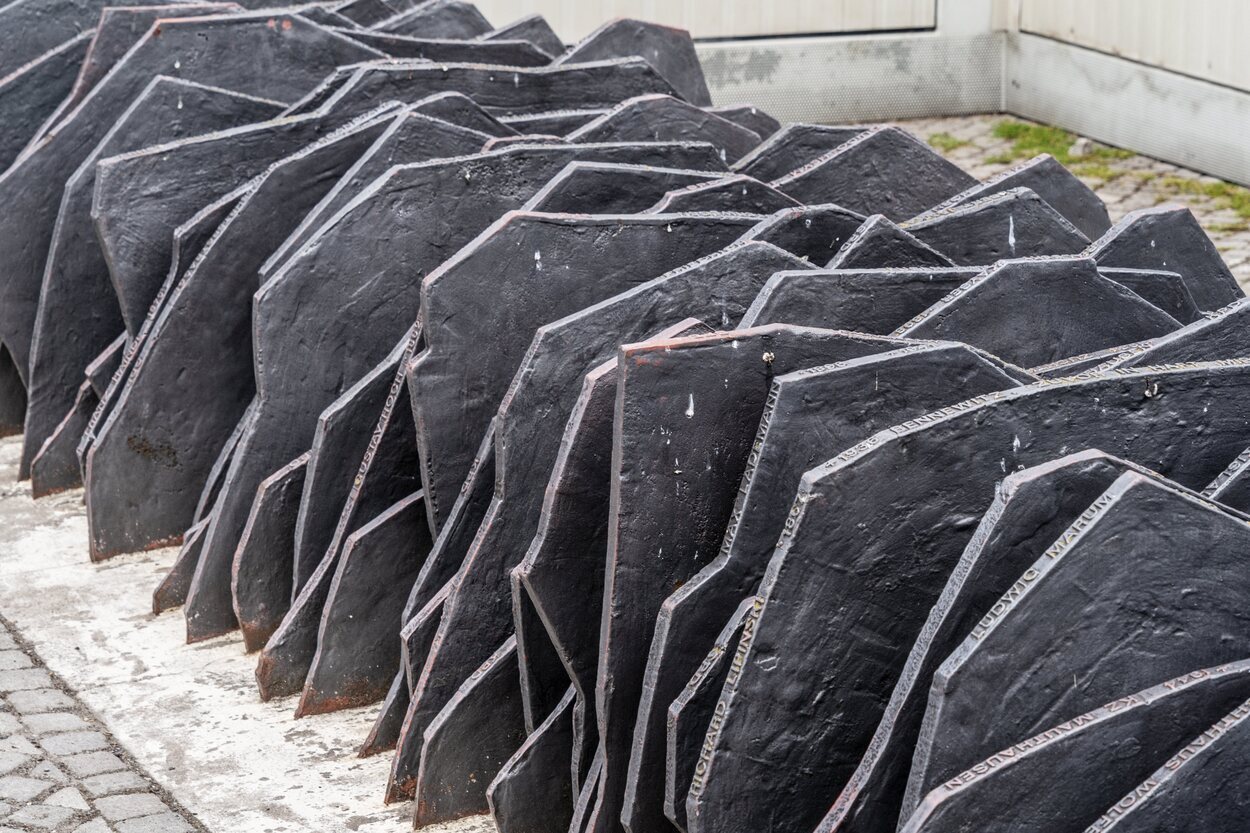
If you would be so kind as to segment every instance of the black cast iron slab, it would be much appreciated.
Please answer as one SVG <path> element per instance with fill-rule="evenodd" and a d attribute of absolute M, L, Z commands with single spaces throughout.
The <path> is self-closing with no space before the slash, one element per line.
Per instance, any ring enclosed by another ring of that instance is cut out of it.
<path fill-rule="evenodd" d="M 747 238 L 771 243 L 816 265 L 827 262 L 862 224 L 865 218 L 840 206 L 830 205 L 811 205 L 781 210 L 765 220 L 746 234 Z"/>
<path fill-rule="evenodd" d="M 771 184 L 803 203 L 834 203 L 865 215 L 881 214 L 897 222 L 912 217 L 975 184 L 974 179 L 922 142 L 900 128 L 884 126 L 870 128 Z"/>
<path fill-rule="evenodd" d="M 334 13 L 348 19 L 352 25 L 353 30 L 370 26 L 393 17 L 400 11 L 382 0 L 348 0 L 334 7 Z"/>
<path fill-rule="evenodd" d="M 477 41 L 418 38 L 386 33 L 340 30 L 344 35 L 396 58 L 429 60 L 437 62 L 489 64 L 504 67 L 526 67 L 545 66 L 551 63 L 552 57 L 526 41 L 518 40 Z"/>
<path fill-rule="evenodd" d="M 250 653 L 259 650 L 278 625 L 289 606 L 292 586 L 293 549 L 292 544 L 300 498 L 311 455 L 304 453 L 260 482 L 232 564 L 233 608 L 242 628 L 245 650 Z"/>
<path fill-rule="evenodd" d="M 346 539 L 322 614 L 315 655 L 310 668 L 301 705 L 302 714 L 320 713 L 377 702 L 385 696 L 396 673 L 401 671 L 399 636 L 402 608 L 433 541 L 426 521 L 424 500 L 418 491 L 375 518 Z"/>
<path fill-rule="evenodd" d="M 373 26 L 376 31 L 428 38 L 460 39 L 468 40 L 492 31 L 493 27 L 473 4 L 454 0 L 435 0 L 419 4 Z"/>
<path fill-rule="evenodd" d="M 1250 511 L 1250 448 L 1236 457 L 1224 471 L 1203 490 L 1204 496 L 1242 512 Z"/>
<path fill-rule="evenodd" d="M 681 692 L 667 709 L 664 812 L 676 828 L 684 832 L 686 828 L 685 802 L 701 749 L 733 657 L 745 627 L 753 626 L 757 603 L 753 596 L 742 602 L 715 639 L 713 646 Z"/>
<path fill-rule="evenodd" d="M 544 723 L 535 730 L 503 767 L 488 787 L 486 793 L 492 818 L 499 833 L 567 833 L 573 814 L 574 799 L 569 768 L 573 740 L 572 715 L 575 690 L 570 686 Z"/>
<path fill-rule="evenodd" d="M 680 170 L 650 166 L 611 164 L 591 162 L 574 162 L 550 180 L 524 207 L 525 211 L 551 213 L 625 214 L 642 212 L 668 192 L 692 183 L 715 182 L 723 178 L 715 173 Z"/>
<path fill-rule="evenodd" d="M 695 140 L 708 142 L 717 147 L 725 164 L 732 164 L 761 143 L 761 136 L 695 105 L 667 95 L 645 95 L 624 101 L 604 115 L 568 135 L 570 141 L 581 142 Z"/>
<path fill-rule="evenodd" d="M 869 129 L 865 127 L 815 125 L 811 124 L 789 124 L 779 130 L 759 134 L 766 137 L 765 141 L 737 163 L 734 167 L 735 171 L 765 182 L 778 180 L 826 154 Z"/>
<path fill-rule="evenodd" d="M 607 109 L 589 109 L 587 110 L 566 110 L 511 117 L 503 117 L 500 121 L 525 135 L 548 135 L 565 136 L 605 114 Z"/>
<path fill-rule="evenodd" d="M 936 833 L 989 824 L 1005 833 L 1041 833 L 1059 828 L 1078 830 L 1095 821 L 1119 797 L 1131 792 L 1188 743 L 1250 697 L 1250 662 L 1243 661 L 1208 669 L 1200 669 L 1139 692 L 1125 696 L 1092 711 L 1063 722 L 991 756 L 932 790 L 900 829 L 900 833 Z"/>
<path fill-rule="evenodd" d="M 1215 246 L 1207 236 L 1192 213 L 1186 208 L 1173 204 L 1133 211 L 1126 215 L 1102 237 L 1092 243 L 1087 251 L 1101 266 L 1180 271 L 1198 308 L 1204 311 L 1217 310 L 1245 296 Z"/>
<path fill-rule="evenodd" d="M 1246 701 L 1200 734 L 1133 790 L 1112 805 L 1087 829 L 1096 833 L 1148 833 L 1162 830 L 1184 833 L 1240 829 L 1250 811 L 1244 776 L 1250 763 L 1250 701 Z"/>
<path fill-rule="evenodd" d="M 413 368 L 413 399 L 422 455 L 422 476 L 436 517 L 463 482 L 476 447 L 538 327 L 619 293 L 627 287 L 719 250 L 751 228 L 757 217 L 729 214 L 584 216 L 513 212 L 498 221 L 478 239 L 428 276 L 422 289 L 421 315 L 428 347 Z M 474 321 L 474 331 L 448 325 L 452 319 Z M 496 286 L 492 293 L 481 293 L 481 286 Z"/>
<path fill-rule="evenodd" d="M 144 321 L 145 339 L 134 366 L 105 423 L 99 426 L 88 459 L 91 470 L 90 524 L 94 548 L 101 552 L 139 551 L 187 526 L 216 454 L 256 394 L 252 365 L 251 300 L 258 288 L 257 269 L 310 209 L 385 129 L 388 120 L 366 116 L 282 160 L 238 189 L 239 202 L 179 281 L 158 291 L 141 289 L 138 280 L 123 297 L 123 319 L 137 311 L 144 298 L 162 297 L 163 305 Z M 133 243 L 141 238 L 136 223 L 125 223 L 115 238 Z M 100 163 L 96 194 L 97 210 L 111 160 Z M 282 147 L 280 137 L 265 138 L 269 147 Z M 107 255 L 114 250 L 102 232 Z M 160 456 L 144 452 L 150 448 L 161 448 Z M 141 154 L 137 161 L 156 162 Z"/>
<path fill-rule="evenodd" d="M 522 40 L 530 43 L 543 52 L 554 58 L 565 51 L 565 45 L 543 15 L 534 14 L 518 19 L 512 23 L 479 36 L 477 40 L 484 42 L 499 40 Z"/>
<path fill-rule="evenodd" d="M 1125 471 L 1136 467 L 1092 449 L 1008 475 L 998 486 L 991 503 L 918 636 L 866 752 L 818 828 L 819 833 L 893 831 L 899 821 L 906 784 L 932 678 L 938 667 L 1018 578 L 1091 503 Z"/>
<path fill-rule="evenodd" d="M 735 175 L 708 182 L 694 184 L 668 193 L 657 203 L 648 210 L 653 213 L 670 213 L 687 211 L 737 211 L 760 214 L 770 214 L 784 209 L 798 207 L 798 202 L 767 185 L 744 175 Z"/>
<path fill-rule="evenodd" d="M 735 507 L 735 500 L 775 376 L 876 353 L 899 346 L 895 339 L 774 324 L 769 327 L 622 347 L 614 432 L 606 567 L 596 692 L 597 718 L 606 760 L 600 795 L 600 818 L 621 818 L 627 828 L 650 829 L 667 823 L 663 812 L 665 712 L 708 650 L 706 642 L 698 648 L 694 663 L 664 692 L 655 692 L 656 679 L 645 673 L 657 616 L 665 598 L 715 558 Z M 714 635 L 729 617 L 726 611 L 708 635 Z M 635 734 L 635 721 L 641 714 L 640 737 Z"/>
<path fill-rule="evenodd" d="M 571 64 L 630 56 L 638 56 L 644 59 L 679 92 L 682 98 L 698 107 L 709 107 L 712 102 L 693 40 L 687 31 L 632 19 L 617 19 L 604 25 L 573 46 L 558 59 L 558 63 Z"/>
<path fill-rule="evenodd" d="M 1048 154 L 1042 154 L 973 186 L 933 209 L 937 212 L 978 200 L 984 197 L 1021 187 L 1026 188 L 1034 192 L 1092 241 L 1107 232 L 1111 225 L 1106 207 L 1093 191 L 1065 167 Z"/>
<path fill-rule="evenodd" d="M 814 270 L 776 273 L 762 289 L 743 319 L 744 326 L 782 323 L 887 335 L 936 303 L 963 284 L 980 273 L 981 269 L 964 267 L 939 269 L 889 269 L 830 271 Z"/>
<path fill-rule="evenodd" d="M 0 309 L 0 338 L 15 357 L 24 380 L 44 264 L 65 182 L 111 128 L 117 114 L 125 110 L 157 74 L 177 73 L 181 78 L 278 100 L 293 100 L 318 82 L 332 66 L 376 56 L 376 51 L 349 41 L 297 16 L 260 13 L 163 21 L 152 29 L 58 126 L 38 143 L 22 161 L 0 176 L 0 199 L 7 207 L 0 221 Z M 270 69 L 265 73 L 254 72 L 258 61 Z"/>
<path fill-rule="evenodd" d="M 124 326 L 91 218 L 91 205 L 98 159 L 236 125 L 262 120 L 277 115 L 279 104 L 160 76 L 148 85 L 66 183 L 44 269 L 32 340 L 29 376 L 29 404 L 27 412 L 23 458 L 27 463 L 47 436 L 51 419 L 64 410 L 68 385 Z"/>
<path fill-rule="evenodd" d="M 89 381 L 84 381 L 79 386 L 69 412 L 64 416 L 41 446 L 31 464 L 31 484 L 32 496 L 36 499 L 80 486 L 82 482 L 81 471 L 75 453 L 76 445 L 90 422 L 91 416 L 98 404 L 99 397 Z"/>
<path fill-rule="evenodd" d="M 1000 749 L 1158 680 L 1246 657 L 1250 643 L 1244 561 L 1250 530 L 1244 519 L 1192 493 L 1184 493 L 1155 478 L 1128 471 L 1098 497 L 994 605 L 935 673 L 909 780 L 905 810 L 936 787 Z M 1022 678 L 1029 686 L 1011 685 Z"/>
<path fill-rule="evenodd" d="M 1100 274 L 1126 287 L 1161 309 L 1183 324 L 1193 323 L 1202 316 L 1181 274 L 1173 271 L 1150 270 L 1108 267 L 1099 267 Z"/>
<path fill-rule="evenodd" d="M 878 214 L 867 218 L 862 226 L 845 242 L 826 268 L 840 270 L 882 268 L 935 268 L 950 267 L 954 265 L 948 258 L 916 238 L 882 215 Z"/>
<path fill-rule="evenodd" d="M 753 433 L 754 442 L 741 479 L 733 478 L 730 510 L 723 537 L 715 539 L 720 550 L 662 603 L 655 618 L 634 738 L 630 777 L 637 780 L 638 801 L 663 799 L 663 787 L 653 767 L 663 772 L 665 713 L 713 645 L 712 640 L 744 597 L 753 595 L 783 528 L 802 474 L 820 461 L 855 445 L 877 430 L 968 397 L 1017 386 L 1015 372 L 962 345 L 920 343 L 856 336 L 872 348 L 870 354 L 782 375 L 775 379 Z"/>
<path fill-rule="evenodd" d="M 546 631 L 545 626 L 532 600 L 523 588 L 519 564 L 509 572 L 512 609 L 511 613 L 518 647 L 518 661 L 523 702 L 523 711 L 527 733 L 532 734 L 559 703 L 569 686 L 570 680 L 561 658 Z"/>
<path fill-rule="evenodd" d="M 418 828 L 490 811 L 485 791 L 493 779 L 525 740 L 518 679 L 515 639 L 508 639 L 460 687 L 427 729 L 415 789 L 414 828 Z"/>
<path fill-rule="evenodd" d="M 752 640 L 739 646 L 739 676 L 731 676 L 722 695 L 723 720 L 705 748 L 705 776 L 693 783 L 687 809 L 691 831 L 758 830 L 762 819 L 808 829 L 817 824 L 862 757 L 923 623 L 993 494 L 993 484 L 1010 470 L 1037 464 L 1069 451 L 1096 447 L 1140 463 L 1190 486 L 1205 486 L 1247 443 L 1250 421 L 1238 401 L 1250 390 L 1250 362 L 1233 362 L 1120 372 L 1093 379 L 1059 380 L 978 397 L 878 434 L 805 475 L 790 519 L 760 587 L 765 606 Z M 850 700 L 837 692 L 860 692 Z"/>
<path fill-rule="evenodd" d="M 1100 275 L 1093 259 L 1078 256 L 1036 258 L 1001 261 L 895 331 L 905 337 L 955 340 L 977 346 L 1021 367 L 1031 367 L 1119 345 L 1126 345 L 1176 332 L 1180 323 L 1130 290 Z M 1020 338 L 1030 330 L 1047 333 L 1045 338 Z"/>
<path fill-rule="evenodd" d="M 358 756 L 362 758 L 372 757 L 396 748 L 409 701 L 409 694 L 404 672 L 402 667 L 396 674 L 379 710 L 378 716 L 358 751 Z"/>
<path fill-rule="evenodd" d="M 754 132 L 762 138 L 769 138 L 781 130 L 781 123 L 776 119 L 766 112 L 748 104 L 732 104 L 709 107 L 709 111 Z"/>
<path fill-rule="evenodd" d="M 1151 343 L 1133 346 L 1122 355 L 1102 367 L 1139 367 L 1183 362 L 1206 361 L 1250 356 L 1250 334 L 1246 331 L 1250 323 L 1250 299 L 1242 299 L 1214 312 L 1210 312 L 1193 323 L 1158 338 Z"/>
<path fill-rule="evenodd" d="M 196 565 L 202 551 L 203 535 L 207 528 L 207 518 L 194 525 L 185 533 L 183 543 L 174 562 L 152 594 L 152 611 L 155 615 L 180 606 L 184 603 Z"/>
<path fill-rule="evenodd" d="M 442 615 L 442 606 L 452 589 L 450 581 L 434 594 L 426 606 L 408 621 L 400 632 L 403 668 L 406 677 L 407 703 L 389 773 L 385 796 L 386 803 L 412 799 L 423 746 L 425 725 L 414 720 L 414 704 L 411 698 L 412 687 L 429 653 Z"/>
<path fill-rule="evenodd" d="M 222 507 L 208 534 L 200 570 L 205 572 L 203 607 L 192 612 L 205 616 L 203 634 L 232 630 L 226 573 L 257 484 L 281 463 L 310 444 L 317 414 L 379 361 L 407 331 L 418 312 L 419 277 L 427 274 L 503 212 L 518 207 L 570 161 L 581 159 L 643 163 L 668 159 L 684 167 L 715 167 L 719 161 L 708 145 L 657 144 L 562 147 L 515 147 L 496 153 L 427 162 L 393 169 L 340 211 L 264 283 L 254 299 L 253 327 L 260 340 L 253 348 L 266 358 L 257 368 L 260 410 L 243 437 L 223 488 Z M 360 329 L 354 317 L 341 314 L 342 305 L 353 297 L 358 304 L 368 298 L 369 327 Z"/>
<path fill-rule="evenodd" d="M 1080 253 L 1089 244 L 1086 237 L 1035 193 L 1025 188 L 1015 188 L 924 216 L 903 224 L 903 228 L 922 241 L 945 254 L 957 265 L 988 265 L 1003 259 Z"/>
<path fill-rule="evenodd" d="M 195 512 L 195 518 L 197 522 L 205 517 L 214 507 L 219 496 L 225 473 L 230 463 L 235 448 L 250 415 L 246 411 L 243 417 L 222 446 L 214 463 L 199 499 Z M 255 407 L 255 399 L 248 407 L 249 411 Z"/>
<path fill-rule="evenodd" d="M 0 173 L 8 168 L 19 156 L 72 90 L 95 33 L 95 29 L 89 29 L 39 57 L 33 62 L 15 70 L 7 76 L 0 75 L 0 117 L 6 127 L 0 137 Z"/>

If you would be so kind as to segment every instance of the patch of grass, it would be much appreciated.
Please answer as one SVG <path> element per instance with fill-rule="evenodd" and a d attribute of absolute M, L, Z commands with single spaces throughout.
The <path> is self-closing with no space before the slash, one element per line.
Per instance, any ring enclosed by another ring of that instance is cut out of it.
<path fill-rule="evenodd" d="M 1222 223 L 1212 223 L 1207 226 L 1208 231 L 1219 233 L 1238 233 L 1250 231 L 1250 221 L 1243 220 L 1241 221 Z"/>
<path fill-rule="evenodd" d="M 1042 153 L 1048 153 L 1064 165 L 1083 163 L 1103 163 L 1112 160 L 1132 157 L 1132 152 L 1094 144 L 1084 155 L 1074 157 L 1069 153 L 1078 136 L 1059 127 L 1031 124 L 1015 120 L 1003 120 L 993 126 L 993 136 L 1013 142 L 1010 151 L 987 160 L 1000 163 L 1011 162 L 1031 158 Z"/>
<path fill-rule="evenodd" d="M 1123 176 L 1125 172 L 1113 168 L 1105 163 L 1081 163 L 1070 168 L 1077 176 L 1109 182 Z"/>
<path fill-rule="evenodd" d="M 1209 181 L 1177 176 L 1167 176 L 1159 179 L 1159 186 L 1173 193 L 1203 197 L 1214 201 L 1218 207 L 1230 210 L 1242 218 L 1250 219 L 1250 189 L 1220 181 Z"/>
<path fill-rule="evenodd" d="M 948 153 L 961 147 L 967 146 L 969 142 L 955 137 L 949 133 L 943 132 L 938 132 L 929 137 L 928 142 L 931 146 L 943 153 Z"/>

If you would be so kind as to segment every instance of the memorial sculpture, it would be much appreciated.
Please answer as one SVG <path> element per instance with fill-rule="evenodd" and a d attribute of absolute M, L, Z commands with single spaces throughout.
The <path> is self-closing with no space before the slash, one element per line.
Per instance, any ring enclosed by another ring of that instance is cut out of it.
<path fill-rule="evenodd" d="M 18 0 L 0 10 L 0 434 L 24 433 L 20 475 L 38 496 L 84 486 L 91 559 L 178 545 L 152 610 L 185 617 L 189 642 L 240 631 L 264 699 L 288 697 L 298 717 L 357 707 L 377 712 L 359 754 L 393 756 L 378 800 L 413 801 L 417 827 L 489 812 L 501 833 L 935 833 L 954 830 L 1238 830 L 1250 789 L 1250 572 L 1246 568 L 1250 497 L 1250 303 L 1191 213 L 1164 205 L 1113 220 L 1095 193 L 1047 154 L 980 183 L 898 126 L 781 124 L 751 103 L 715 102 L 688 33 L 640 21 L 617 19 L 570 45 L 539 15 L 499 26 L 460 0 L 334 0 L 306 5 Z"/>

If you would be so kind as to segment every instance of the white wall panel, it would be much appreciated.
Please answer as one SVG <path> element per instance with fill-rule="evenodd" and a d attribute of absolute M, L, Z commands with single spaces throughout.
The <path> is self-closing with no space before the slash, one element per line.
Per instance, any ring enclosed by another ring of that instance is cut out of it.
<path fill-rule="evenodd" d="M 697 38 L 714 38 L 931 28 L 935 23 L 935 0 L 475 0 L 476 4 L 494 24 L 501 25 L 530 14 L 542 13 L 566 41 L 573 41 L 592 31 L 605 21 L 618 17 L 635 17 L 689 29 Z"/>

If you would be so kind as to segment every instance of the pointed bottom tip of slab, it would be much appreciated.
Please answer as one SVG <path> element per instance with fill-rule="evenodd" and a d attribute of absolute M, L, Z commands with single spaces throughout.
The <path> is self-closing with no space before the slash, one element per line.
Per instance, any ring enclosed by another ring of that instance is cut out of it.
<path fill-rule="evenodd" d="M 181 547 L 184 540 L 183 534 L 179 534 L 152 541 L 140 547 L 130 548 L 102 548 L 93 543 L 89 544 L 89 556 L 92 563 L 99 563 L 121 555 L 146 552 L 172 547 Z"/>
<path fill-rule="evenodd" d="M 255 675 L 261 701 L 265 702 L 301 694 L 303 686 L 302 680 L 293 683 L 288 679 L 280 678 L 278 671 L 278 663 L 272 654 L 262 648 L 257 664 Z"/>
<path fill-rule="evenodd" d="M 191 645 L 208 641 L 231 634 L 237 630 L 237 625 L 224 627 L 220 626 L 208 626 L 200 625 L 188 617 L 186 628 L 186 644 Z"/>
<path fill-rule="evenodd" d="M 393 777 L 389 778 L 383 801 L 387 805 L 411 801 L 415 798 L 416 778 L 411 776 L 397 782 Z"/>
<path fill-rule="evenodd" d="M 81 482 L 73 485 L 63 486 L 47 486 L 42 484 L 36 480 L 32 480 L 31 485 L 32 499 L 37 500 L 63 493 L 82 486 Z"/>
<path fill-rule="evenodd" d="M 357 757 L 363 759 L 374 757 L 380 754 L 394 751 L 397 747 L 397 742 L 378 743 L 372 740 L 368 740 L 357 749 Z"/>
<path fill-rule="evenodd" d="M 245 654 L 253 654 L 262 651 L 277 627 L 240 622 L 240 629 L 243 638 Z"/>

